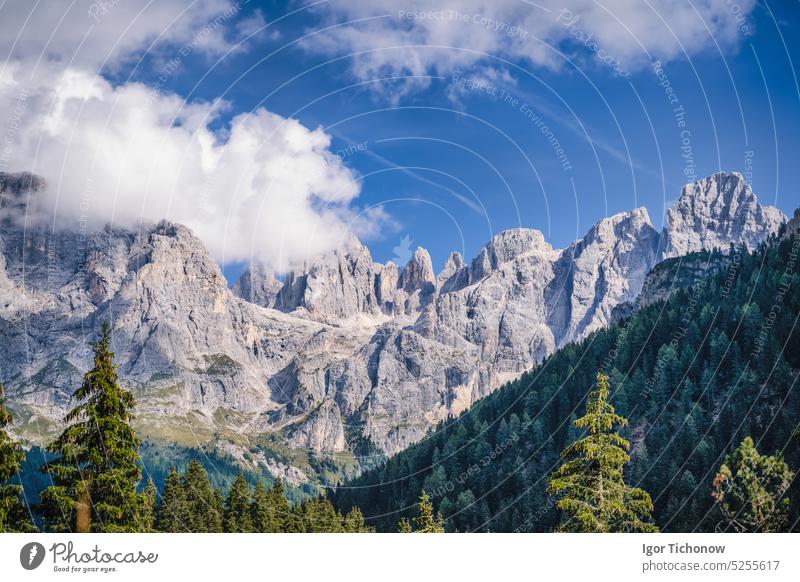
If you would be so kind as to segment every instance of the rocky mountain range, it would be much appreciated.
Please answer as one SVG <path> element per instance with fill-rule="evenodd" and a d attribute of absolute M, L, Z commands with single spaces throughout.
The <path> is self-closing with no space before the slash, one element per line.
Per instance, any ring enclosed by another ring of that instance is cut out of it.
<path fill-rule="evenodd" d="M 108 227 L 98 232 L 65 232 L 23 223 L 25 201 L 47 185 L 32 174 L 0 174 L 0 375 L 17 421 L 15 432 L 29 443 L 40 443 L 52 438 L 82 376 L 91 363 L 90 341 L 102 320 L 112 321 L 114 348 L 122 380 L 137 396 L 137 429 L 146 440 L 215 450 L 298 484 L 310 478 L 309 457 L 324 455 L 345 463 L 397 452 L 424 436 L 435 424 L 459 413 L 560 347 L 608 324 L 616 307 L 635 302 L 654 266 L 666 258 L 742 242 L 752 247 L 780 228 L 786 219 L 778 209 L 759 204 L 751 188 L 739 173 L 719 173 L 685 187 L 660 231 L 654 228 L 644 207 L 604 218 L 566 249 L 554 249 L 537 230 L 518 228 L 497 233 L 469 263 L 454 252 L 437 275 L 426 250 L 418 247 L 407 265 L 373 262 L 368 249 L 353 237 L 341 247 L 287 273 L 275 273 L 255 264 L 230 288 L 200 240 L 185 226 L 164 222 L 131 230 Z"/>

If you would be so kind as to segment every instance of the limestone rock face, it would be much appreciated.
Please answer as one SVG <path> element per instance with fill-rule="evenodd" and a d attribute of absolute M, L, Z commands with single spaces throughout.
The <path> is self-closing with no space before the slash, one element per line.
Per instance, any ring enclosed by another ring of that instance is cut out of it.
<path fill-rule="evenodd" d="M 784 234 L 784 237 L 787 238 L 797 232 L 800 228 L 800 208 L 797 208 L 794 213 L 791 219 L 787 222 L 786 227 Z"/>
<path fill-rule="evenodd" d="M 388 309 L 392 301 L 398 286 L 399 272 L 397 265 L 394 262 L 390 261 L 385 264 L 376 263 L 372 266 L 375 270 L 375 281 L 376 295 L 378 302 L 382 305 L 384 310 Z"/>
<path fill-rule="evenodd" d="M 423 248 L 418 247 L 401 274 L 397 285 L 407 293 L 411 294 L 417 291 L 422 291 L 428 293 L 432 293 L 436 285 L 436 278 L 434 274 L 431 259 L 428 251 Z"/>
<path fill-rule="evenodd" d="M 285 449 L 320 454 L 396 453 L 424 436 L 431 428 L 541 361 L 556 349 L 610 323 L 615 307 L 633 304 L 654 266 L 665 257 L 742 241 L 751 246 L 779 228 L 784 218 L 777 210 L 761 206 L 739 175 L 716 175 L 686 187 L 660 234 L 643 208 L 601 219 L 583 238 L 561 250 L 552 248 L 540 231 L 520 228 L 497 233 L 470 262 L 454 252 L 436 276 L 428 252 L 419 247 L 401 271 L 394 263 L 375 263 L 366 247 L 356 240 L 280 275 L 254 263 L 229 290 L 218 266 L 187 227 L 165 222 L 130 231 L 112 228 L 87 234 L 20 226 L 18 211 L 45 183 L 35 176 L 0 174 L 0 345 L 0 374 L 17 421 L 16 432 L 32 441 L 47 441 L 70 404 L 70 396 L 91 364 L 90 341 L 103 320 L 112 322 L 114 347 L 122 381 L 136 393 L 138 427 L 150 438 L 172 439 L 179 427 L 198 442 L 250 442 L 268 436 Z M 297 475 L 289 456 L 269 461 L 283 473 Z"/>
<path fill-rule="evenodd" d="M 691 252 L 717 247 L 726 250 L 730 244 L 744 243 L 749 248 L 753 248 L 777 230 L 786 219 L 782 212 L 774 207 L 760 205 L 750 186 L 740 173 L 718 173 L 685 186 L 675 206 L 667 211 L 665 230 L 665 257 L 681 256 Z"/>
<path fill-rule="evenodd" d="M 444 293 L 461 289 L 469 283 L 469 271 L 464 262 L 462 255 L 457 252 L 453 252 L 448 258 L 446 263 L 443 269 L 437 277 L 437 286 L 440 292 Z"/>
<path fill-rule="evenodd" d="M 266 307 L 274 307 L 276 298 L 284 285 L 275 275 L 272 271 L 267 269 L 263 264 L 255 263 L 248 267 L 246 271 L 235 281 L 231 289 L 234 294 L 252 303 Z"/>
<path fill-rule="evenodd" d="M 551 301 L 554 307 L 551 323 L 563 331 L 558 346 L 579 339 L 609 323 L 612 309 L 618 304 L 635 298 L 640 291 L 647 274 L 658 261 L 659 233 L 652 227 L 646 209 L 640 208 L 630 212 L 617 214 L 602 220 L 592 227 L 584 238 L 570 246 L 561 256 L 557 267 L 560 277 L 552 291 L 556 297 Z"/>

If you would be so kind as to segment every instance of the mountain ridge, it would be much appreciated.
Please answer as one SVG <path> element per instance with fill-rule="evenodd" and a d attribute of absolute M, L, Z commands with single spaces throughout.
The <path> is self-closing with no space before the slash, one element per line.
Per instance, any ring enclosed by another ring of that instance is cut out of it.
<path fill-rule="evenodd" d="M 0 176 L 3 228 L 0 277 L 0 322 L 5 330 L 0 361 L 10 403 L 21 420 L 16 431 L 31 442 L 42 442 L 53 432 L 87 363 L 87 344 L 100 320 L 111 319 L 121 375 L 137 394 L 139 425 L 149 439 L 171 439 L 189 446 L 210 446 L 276 473 L 275 466 L 305 466 L 299 455 L 342 455 L 357 463 L 373 455 L 392 454 L 420 439 L 436 424 L 463 411 L 508 380 L 529 369 L 553 351 L 609 324 L 616 306 L 635 300 L 649 272 L 667 253 L 709 244 L 758 243 L 778 227 L 775 211 L 764 210 L 740 174 L 715 174 L 681 194 L 713 193 L 737 197 L 734 205 L 706 204 L 708 219 L 700 227 L 720 230 L 712 236 L 692 237 L 693 224 L 676 216 L 661 233 L 654 228 L 644 207 L 599 220 L 581 240 L 555 250 L 538 230 L 521 228 L 498 232 L 468 264 L 457 252 L 450 256 L 443 270 L 435 274 L 427 251 L 418 247 L 405 268 L 373 262 L 368 249 L 356 240 L 280 277 L 257 265 L 229 288 L 217 264 L 188 227 L 163 221 L 134 231 L 116 228 L 85 234 L 19 227 L 16 211 L 44 184 L 37 176 L 4 174 Z"/>

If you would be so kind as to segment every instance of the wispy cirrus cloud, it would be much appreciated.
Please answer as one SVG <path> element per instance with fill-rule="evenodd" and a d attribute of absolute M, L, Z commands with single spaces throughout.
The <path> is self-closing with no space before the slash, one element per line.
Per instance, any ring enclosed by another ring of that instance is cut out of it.
<path fill-rule="evenodd" d="M 362 79 L 405 74 L 422 75 L 432 73 L 442 75 L 467 68 L 482 61 L 491 62 L 489 55 L 556 70 L 564 64 L 559 52 L 580 59 L 587 57 L 597 60 L 611 58 L 634 71 L 655 59 L 665 61 L 692 56 L 719 45 L 724 48 L 735 47 L 742 35 L 740 20 L 752 11 L 756 0 L 741 0 L 734 11 L 726 0 L 540 0 L 465 0 L 453 1 L 405 0 L 400 3 L 390 0 L 339 0 L 318 5 L 315 9 L 329 30 L 311 37 L 303 45 L 307 51 L 326 54 L 351 54 L 351 71 L 354 76 Z"/>

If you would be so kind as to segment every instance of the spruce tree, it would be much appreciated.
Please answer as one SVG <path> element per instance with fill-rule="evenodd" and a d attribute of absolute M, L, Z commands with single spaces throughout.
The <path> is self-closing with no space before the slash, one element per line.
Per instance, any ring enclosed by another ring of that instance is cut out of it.
<path fill-rule="evenodd" d="M 223 521 L 225 501 L 222 490 L 219 488 L 212 488 L 213 508 L 214 515 L 211 520 L 210 519 L 212 527 L 219 527 L 219 529 L 215 530 L 220 532 L 224 531 L 223 526 Z"/>
<path fill-rule="evenodd" d="M 444 533 L 444 525 L 441 513 L 435 514 L 433 505 L 426 491 L 422 490 L 417 506 L 418 510 L 418 514 L 413 520 L 413 527 L 406 517 L 402 518 L 398 524 L 398 533 Z"/>
<path fill-rule="evenodd" d="M 253 531 L 253 526 L 251 518 L 251 507 L 249 486 L 242 474 L 238 473 L 231 487 L 225 502 L 223 525 L 224 531 L 230 533 L 244 533 Z"/>
<path fill-rule="evenodd" d="M 158 499 L 158 492 L 152 478 L 148 478 L 146 486 L 142 492 L 143 500 L 143 510 L 141 516 L 140 531 L 149 532 L 155 531 L 155 522 Z"/>
<path fill-rule="evenodd" d="M 156 515 L 155 528 L 161 532 L 177 533 L 187 531 L 187 525 L 190 520 L 188 503 L 186 493 L 179 474 L 174 466 L 167 475 L 160 503 Z"/>
<path fill-rule="evenodd" d="M 5 429 L 12 423 L 12 416 L 5 406 L 4 391 L 2 384 L 0 384 L 0 532 L 23 532 L 35 530 L 29 518 L 27 510 L 21 501 L 22 487 L 16 484 L 6 483 L 18 472 L 20 464 L 24 457 L 24 453 L 19 445 L 11 439 Z"/>
<path fill-rule="evenodd" d="M 348 533 L 369 533 L 374 531 L 374 529 L 366 525 L 363 514 L 358 507 L 353 507 L 347 514 L 344 519 L 344 530 Z"/>
<path fill-rule="evenodd" d="M 65 417 L 67 427 L 55 441 L 46 448 L 57 456 L 42 467 L 43 471 L 49 474 L 53 484 L 41 493 L 41 510 L 46 526 L 53 531 L 132 532 L 141 530 L 142 515 L 145 510 L 145 499 L 136 489 L 141 478 L 140 459 L 138 451 L 140 442 L 131 425 L 134 400 L 131 393 L 119 386 L 111 348 L 111 327 L 106 321 L 102 327 L 99 340 L 94 344 L 94 367 L 84 375 L 83 383 L 73 394 L 78 403 Z"/>
<path fill-rule="evenodd" d="M 223 513 L 221 492 L 211 486 L 206 469 L 197 461 L 192 459 L 182 477 L 182 484 L 186 496 L 187 514 L 186 531 L 197 533 L 222 532 L 222 513 Z"/>
<path fill-rule="evenodd" d="M 718 526 L 717 530 L 754 533 L 759 532 L 786 532 L 789 520 L 789 500 L 787 493 L 794 476 L 792 472 L 779 453 L 773 456 L 759 455 L 752 438 L 748 436 L 732 454 L 728 455 L 714 479 L 712 495 L 723 515 L 723 520 Z"/>
<path fill-rule="evenodd" d="M 278 480 L 273 487 L 266 491 L 260 482 L 254 487 L 251 506 L 251 519 L 253 528 L 255 532 L 275 533 L 298 530 L 290 526 L 291 508 L 285 496 L 282 482 Z"/>
<path fill-rule="evenodd" d="M 344 531 L 343 520 L 341 515 L 326 498 L 316 498 L 308 500 L 293 509 L 300 518 L 302 526 L 302 532 L 311 533 L 339 533 Z"/>
<path fill-rule="evenodd" d="M 291 507 L 287 498 L 284 484 L 282 480 L 277 480 L 273 487 L 269 490 L 268 495 L 270 499 L 270 504 L 276 520 L 280 523 L 288 519 L 291 511 Z"/>
<path fill-rule="evenodd" d="M 586 435 L 567 446 L 561 454 L 564 463 L 549 477 L 547 492 L 558 497 L 557 506 L 567 517 L 558 529 L 562 531 L 591 532 L 654 532 L 658 529 L 649 521 L 653 506 L 649 495 L 643 490 L 626 486 L 623 476 L 623 467 L 631 459 L 627 453 L 630 444 L 617 431 L 628 423 L 626 419 L 616 414 L 613 406 L 608 403 L 609 392 L 608 377 L 598 372 L 596 388 L 587 396 L 586 414 L 574 422 L 574 427 L 586 431 Z"/>
<path fill-rule="evenodd" d="M 269 505 L 269 499 L 267 491 L 259 480 L 256 484 L 253 490 L 250 511 L 250 517 L 253 529 L 256 532 L 266 533 L 271 525 L 270 522 L 271 515 Z"/>
<path fill-rule="evenodd" d="M 419 510 L 419 514 L 414 521 L 417 533 L 444 533 L 444 526 L 441 514 L 434 514 L 434 507 L 426 491 L 422 490 L 418 504 Z"/>

